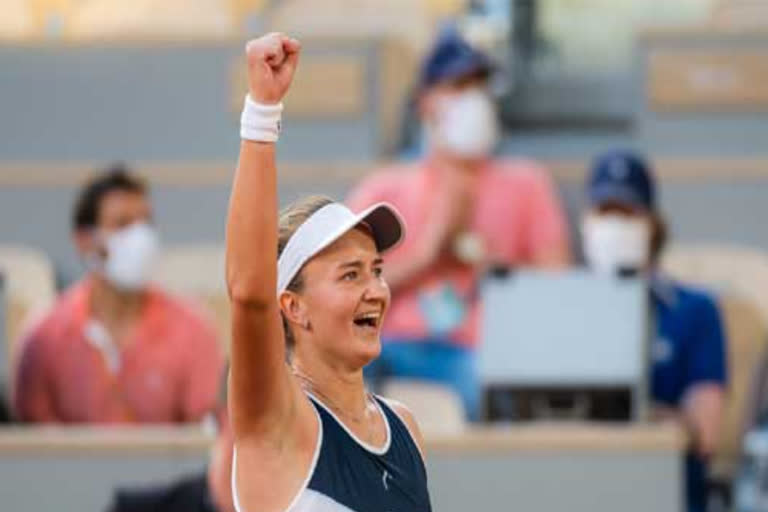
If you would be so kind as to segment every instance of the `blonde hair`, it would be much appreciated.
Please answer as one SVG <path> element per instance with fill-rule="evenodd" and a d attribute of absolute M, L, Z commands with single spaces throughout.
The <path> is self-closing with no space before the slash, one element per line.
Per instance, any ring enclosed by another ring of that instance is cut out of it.
<path fill-rule="evenodd" d="M 315 213 L 322 208 L 335 202 L 330 197 L 319 195 L 314 195 L 300 199 L 286 207 L 279 213 L 278 230 L 278 246 L 277 250 L 279 258 L 290 239 L 304 222 Z M 287 290 L 297 293 L 301 292 L 304 285 L 303 278 L 303 273 L 301 270 L 288 285 Z M 288 351 L 292 349 L 295 343 L 295 339 L 291 329 L 284 315 L 282 315 L 283 324 Z"/>

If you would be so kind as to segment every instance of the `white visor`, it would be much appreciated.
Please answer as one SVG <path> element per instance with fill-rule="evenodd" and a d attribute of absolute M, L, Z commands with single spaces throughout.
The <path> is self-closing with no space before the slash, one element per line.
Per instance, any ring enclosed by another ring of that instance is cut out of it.
<path fill-rule="evenodd" d="M 400 215 L 394 207 L 385 203 L 378 203 L 356 215 L 349 208 L 339 203 L 331 203 L 321 208 L 307 219 L 296 231 L 288 241 L 278 260 L 278 276 L 277 291 L 278 295 L 286 290 L 291 282 L 309 260 L 353 228 L 362 224 L 369 228 L 379 253 L 383 253 L 394 247 L 403 239 L 405 232 L 405 225 Z"/>

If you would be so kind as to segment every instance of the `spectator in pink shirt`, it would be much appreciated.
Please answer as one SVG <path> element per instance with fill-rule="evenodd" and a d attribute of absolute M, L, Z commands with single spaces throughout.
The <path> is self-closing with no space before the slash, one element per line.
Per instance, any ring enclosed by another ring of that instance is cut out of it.
<path fill-rule="evenodd" d="M 488 90 L 488 79 L 492 69 L 491 61 L 452 30 L 443 33 L 423 65 L 417 106 L 427 137 L 427 155 L 416 163 L 382 170 L 362 182 L 347 199 L 350 206 L 358 210 L 379 201 L 391 202 L 401 212 L 408 226 L 408 239 L 388 256 L 385 273 L 392 292 L 392 304 L 385 323 L 382 356 L 366 370 L 375 386 L 387 377 L 420 378 L 436 381 L 454 388 L 462 398 L 470 420 L 479 417 L 480 388 L 473 358 L 478 341 L 478 284 L 483 273 L 492 266 L 531 266 L 555 269 L 567 265 L 570 259 L 566 221 L 547 171 L 531 160 L 492 158 L 498 134 L 495 109 Z"/>
<path fill-rule="evenodd" d="M 115 423 L 186 422 L 197 421 L 215 406 L 218 385 L 224 362 L 220 347 L 212 328 L 197 311 L 148 284 L 149 271 L 158 245 L 146 186 L 121 168 L 114 168 L 90 181 L 81 193 L 74 212 L 74 238 L 77 249 L 90 270 L 84 279 L 65 292 L 48 313 L 24 335 L 15 376 L 15 411 L 20 420 L 30 422 L 92 423 Z"/>

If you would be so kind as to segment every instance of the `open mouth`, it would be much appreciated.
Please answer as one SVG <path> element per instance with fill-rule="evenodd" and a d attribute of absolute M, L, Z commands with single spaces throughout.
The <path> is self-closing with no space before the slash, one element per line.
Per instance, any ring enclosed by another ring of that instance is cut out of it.
<path fill-rule="evenodd" d="M 375 329 L 379 327 L 381 319 L 381 312 L 377 311 L 378 312 L 370 312 L 361 314 L 355 317 L 353 321 L 356 326 L 361 327 L 373 328 Z"/>

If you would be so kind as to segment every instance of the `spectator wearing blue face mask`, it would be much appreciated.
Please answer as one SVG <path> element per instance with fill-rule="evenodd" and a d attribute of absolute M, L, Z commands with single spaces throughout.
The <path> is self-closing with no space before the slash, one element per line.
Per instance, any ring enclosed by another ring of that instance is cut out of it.
<path fill-rule="evenodd" d="M 718 438 L 724 405 L 724 391 L 726 383 L 726 343 L 718 307 L 712 297 L 689 286 L 676 282 L 661 274 L 656 265 L 666 239 L 666 228 L 657 205 L 655 184 L 651 169 L 641 157 L 632 153 L 618 151 L 602 155 L 596 160 L 587 184 L 588 209 L 582 219 L 582 242 L 587 265 L 597 272 L 607 274 L 639 274 L 647 277 L 650 285 L 655 332 L 651 349 L 651 392 L 657 418 L 677 421 L 689 431 L 692 442 L 686 461 L 686 490 L 688 511 L 693 512 L 705 511 L 707 460 L 712 454 Z"/>

